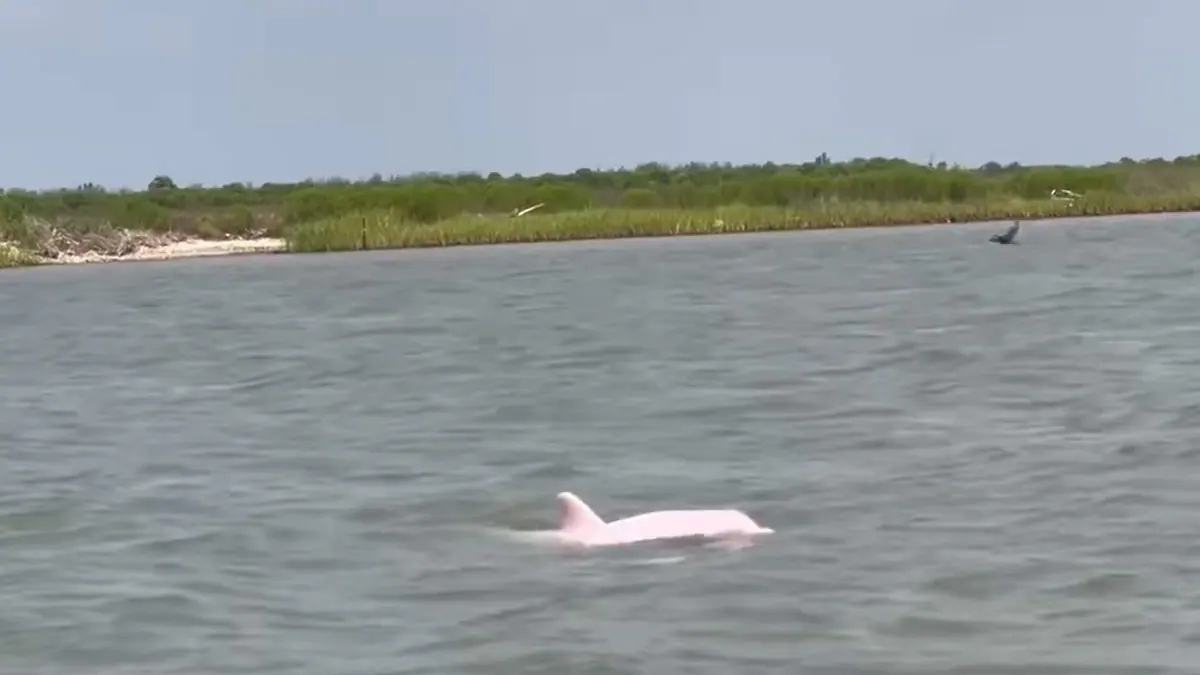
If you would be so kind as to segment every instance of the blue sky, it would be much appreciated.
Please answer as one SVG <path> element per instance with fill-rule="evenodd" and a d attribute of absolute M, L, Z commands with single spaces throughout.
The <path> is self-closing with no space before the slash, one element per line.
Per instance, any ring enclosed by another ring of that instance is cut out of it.
<path fill-rule="evenodd" d="M 327 176 L 360 177 L 428 171 L 559 172 L 661 161 L 802 162 L 826 151 L 834 159 L 882 155 L 977 165 L 989 161 L 1096 163 L 1128 155 L 1136 158 L 1200 153 L 1200 2 L 1185 0 L 824 0 L 266 0 L 0 0 L 0 187 L 47 188 L 91 183 L 142 189 L 153 176 L 164 172 L 181 184 L 284 181 Z"/>

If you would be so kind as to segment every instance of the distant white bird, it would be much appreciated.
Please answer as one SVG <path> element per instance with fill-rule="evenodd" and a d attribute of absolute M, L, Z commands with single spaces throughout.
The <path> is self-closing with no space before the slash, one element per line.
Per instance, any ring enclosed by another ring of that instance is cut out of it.
<path fill-rule="evenodd" d="M 1067 189 L 1052 189 L 1050 192 L 1050 199 L 1064 201 L 1072 201 L 1081 198 L 1079 194 Z"/>
<path fill-rule="evenodd" d="M 537 209 L 542 207 L 545 203 L 543 202 L 526 208 L 521 210 L 514 209 L 512 213 L 512 217 L 517 217 L 525 215 Z"/>

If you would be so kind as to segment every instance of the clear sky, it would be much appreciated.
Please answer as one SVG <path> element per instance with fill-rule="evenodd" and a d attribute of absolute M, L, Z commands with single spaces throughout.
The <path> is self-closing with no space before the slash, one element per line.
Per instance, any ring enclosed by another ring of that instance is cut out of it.
<path fill-rule="evenodd" d="M 142 189 L 155 174 L 166 173 L 180 183 L 268 182 L 335 176 L 351 178 L 429 171 L 565 172 L 659 161 L 804 162 L 826 151 L 833 160 L 879 155 L 977 165 L 989 161 L 1096 163 L 1112 159 L 1200 154 L 1200 1 L 1182 0 L 203 0 L 0 0 L 0 187 L 71 187 L 87 182 Z"/>

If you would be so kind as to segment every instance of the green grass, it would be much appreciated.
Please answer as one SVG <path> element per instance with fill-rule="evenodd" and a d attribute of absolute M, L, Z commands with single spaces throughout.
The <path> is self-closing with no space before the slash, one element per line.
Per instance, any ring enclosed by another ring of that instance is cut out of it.
<path fill-rule="evenodd" d="M 828 202 L 800 207 L 748 206 L 740 205 L 703 209 L 596 209 L 540 215 L 536 213 L 517 218 L 461 216 L 430 223 L 413 222 L 400 210 L 384 210 L 347 214 L 297 225 L 284 232 L 291 252 L 311 252 L 356 250 L 367 249 L 407 248 L 642 237 L 883 226 L 914 224 L 1171 212 L 1200 210 L 1200 192 L 1141 197 L 1113 196 L 1070 203 L 1048 200 L 999 199 L 974 203 L 880 202 Z"/>

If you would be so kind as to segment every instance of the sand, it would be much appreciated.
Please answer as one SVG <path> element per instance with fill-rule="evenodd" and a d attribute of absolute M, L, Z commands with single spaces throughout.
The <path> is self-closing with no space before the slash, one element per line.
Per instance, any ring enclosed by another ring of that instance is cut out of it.
<path fill-rule="evenodd" d="M 81 254 L 63 254 L 57 257 L 45 257 L 41 259 L 44 264 L 77 264 L 111 262 L 165 260 L 199 257 L 244 254 L 281 252 L 287 249 L 284 239 L 266 237 L 250 239 L 209 240 L 191 239 L 158 245 L 142 246 L 130 253 L 122 255 L 107 255 L 96 252 L 89 252 Z"/>

